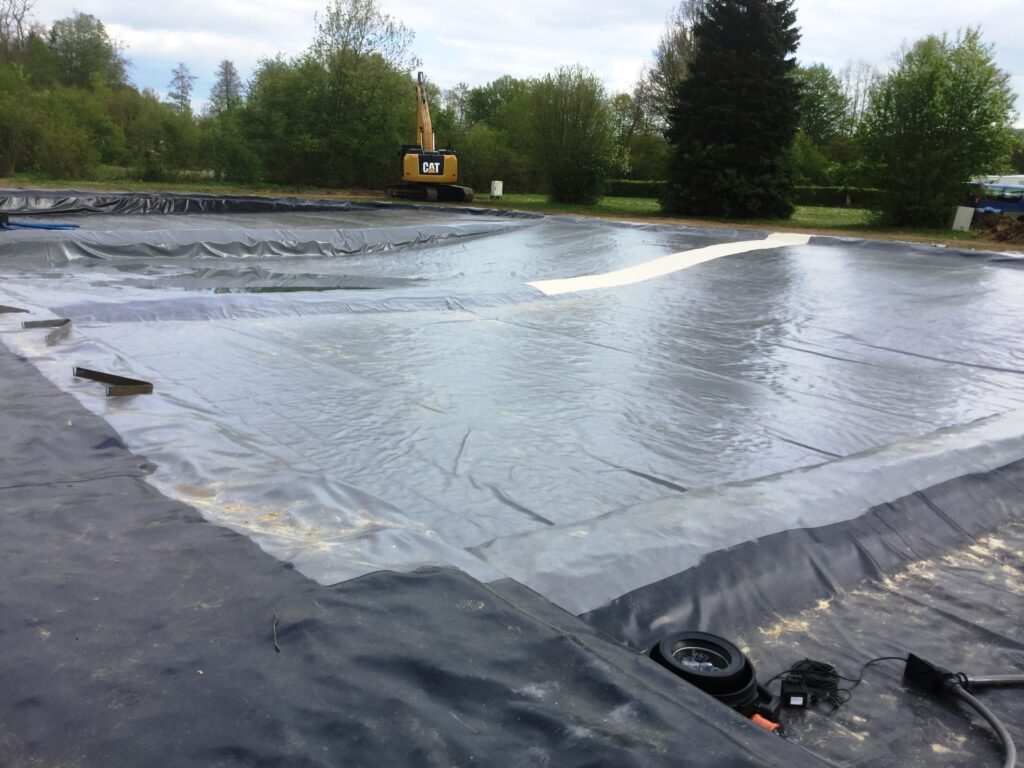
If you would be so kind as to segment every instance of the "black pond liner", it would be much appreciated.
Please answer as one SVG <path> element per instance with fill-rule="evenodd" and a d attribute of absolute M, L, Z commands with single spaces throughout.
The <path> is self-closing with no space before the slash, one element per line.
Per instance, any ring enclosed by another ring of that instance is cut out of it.
<path fill-rule="evenodd" d="M 826 764 L 797 747 L 766 736 L 757 728 L 532 593 L 511 586 L 496 592 L 453 569 L 424 569 L 411 574 L 377 573 L 334 587 L 319 586 L 261 551 L 248 539 L 207 523 L 195 510 L 159 495 L 144 479 L 152 467 L 130 453 L 109 426 L 45 380 L 29 363 L 0 348 L 4 401 L 0 423 L 8 443 L 0 483 L 3 533 L 0 598 L 3 611 L 0 712 L 5 765 L 246 765 L 313 766 L 362 765 L 676 766 L 682 754 L 693 766 L 816 766 Z"/>
<path fill-rule="evenodd" d="M 903 688 L 900 665 L 872 667 L 843 709 L 787 715 L 789 740 L 768 734 L 676 679 L 640 653 L 674 632 L 703 629 L 730 639 L 750 657 L 762 682 L 807 655 L 854 675 L 868 657 L 912 653 L 977 676 L 1024 669 L 1024 478 L 1022 280 L 1014 257 L 828 237 L 751 256 L 726 257 L 675 276 L 604 292 L 544 297 L 527 282 L 620 269 L 676 251 L 764 237 L 760 233 L 624 225 L 491 211 L 199 196 L 14 191 L 0 194 L 0 211 L 64 215 L 83 225 L 77 233 L 24 233 L 0 242 L 4 305 L 73 320 L 74 330 L 51 347 L 19 330 L 23 313 L 3 319 L 0 426 L 10 441 L 0 479 L 4 556 L 1 560 L 2 742 L 13 764 L 452 765 L 997 765 L 996 745 L 959 710 Z M 71 362 L 155 382 L 154 395 L 110 400 L 71 379 Z M 1002 690 L 984 696 L 1022 740 L 1024 695 Z"/>

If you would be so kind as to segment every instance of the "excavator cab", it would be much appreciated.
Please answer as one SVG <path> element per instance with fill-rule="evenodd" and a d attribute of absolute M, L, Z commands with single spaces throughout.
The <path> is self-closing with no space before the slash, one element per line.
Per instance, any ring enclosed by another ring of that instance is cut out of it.
<path fill-rule="evenodd" d="M 435 149 L 435 142 L 426 95 L 425 79 L 421 71 L 417 80 L 417 131 L 419 144 L 403 145 L 400 151 L 401 173 L 402 183 L 386 187 L 388 196 L 399 198 L 432 201 L 438 200 L 467 202 L 473 200 L 473 189 L 458 185 L 458 157 L 449 149 Z"/>

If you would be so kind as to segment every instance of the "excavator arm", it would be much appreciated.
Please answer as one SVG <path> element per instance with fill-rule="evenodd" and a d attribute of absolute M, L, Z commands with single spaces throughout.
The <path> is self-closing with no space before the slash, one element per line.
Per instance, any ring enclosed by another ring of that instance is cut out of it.
<path fill-rule="evenodd" d="M 435 139 L 431 121 L 429 106 L 426 91 L 426 81 L 423 73 L 419 71 L 417 85 L 417 126 L 419 143 L 424 151 L 432 153 L 435 149 Z"/>
<path fill-rule="evenodd" d="M 403 146 L 399 154 L 401 166 L 401 183 L 388 186 L 385 190 L 390 197 L 431 201 L 440 200 L 470 202 L 473 198 L 473 190 L 468 187 L 458 185 L 458 157 L 449 149 L 437 149 L 426 92 L 426 81 L 423 73 L 419 71 L 416 86 L 417 110 L 417 144 Z"/>

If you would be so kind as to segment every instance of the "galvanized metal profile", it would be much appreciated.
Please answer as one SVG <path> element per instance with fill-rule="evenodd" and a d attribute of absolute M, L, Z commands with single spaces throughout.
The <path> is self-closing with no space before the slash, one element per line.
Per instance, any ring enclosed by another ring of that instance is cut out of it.
<path fill-rule="evenodd" d="M 53 345 L 60 339 L 68 335 L 72 326 L 72 320 L 65 318 L 53 318 L 55 319 L 25 321 L 21 324 L 24 329 L 39 328 L 49 328 L 53 329 L 47 334 L 45 338 L 47 345 Z"/>
<path fill-rule="evenodd" d="M 99 382 L 107 385 L 106 392 L 107 397 L 148 394 L 153 393 L 153 384 L 143 380 L 139 380 L 76 366 L 73 370 L 73 376 Z"/>

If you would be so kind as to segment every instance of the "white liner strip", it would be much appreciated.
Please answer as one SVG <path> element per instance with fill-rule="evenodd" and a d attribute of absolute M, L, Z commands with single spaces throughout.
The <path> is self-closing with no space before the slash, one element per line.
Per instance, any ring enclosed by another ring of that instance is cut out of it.
<path fill-rule="evenodd" d="M 726 256 L 790 246 L 808 245 L 810 235 L 787 233 L 774 233 L 762 240 L 723 243 L 673 254 L 630 267 L 602 274 L 580 276 L 571 278 L 536 281 L 528 284 L 549 296 L 631 285 L 669 274 Z"/>

